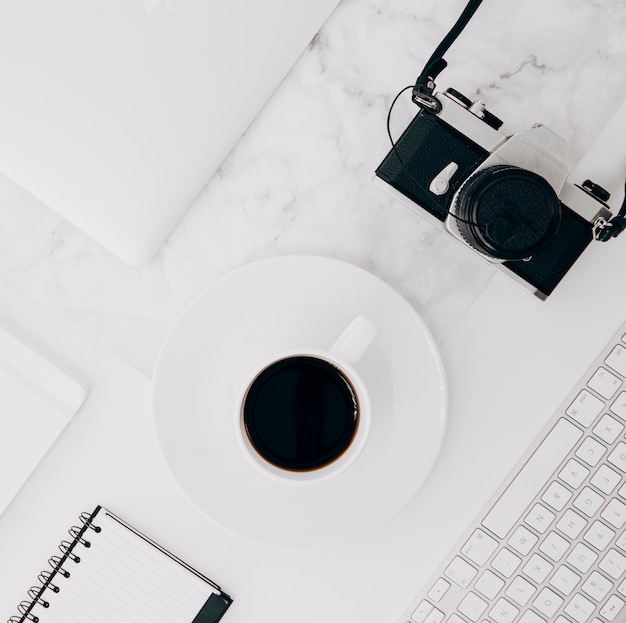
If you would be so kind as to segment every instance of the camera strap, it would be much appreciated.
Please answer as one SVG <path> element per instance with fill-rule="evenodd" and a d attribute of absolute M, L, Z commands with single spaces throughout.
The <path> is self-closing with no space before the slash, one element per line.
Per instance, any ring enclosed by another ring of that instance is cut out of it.
<path fill-rule="evenodd" d="M 616 237 L 626 229 L 626 185 L 625 187 L 625 195 L 623 203 L 617 214 L 607 221 L 606 219 L 602 218 L 598 219 L 594 224 L 593 229 L 594 238 L 599 241 L 605 242 Z"/>
<path fill-rule="evenodd" d="M 454 25 L 437 47 L 427 62 L 413 87 L 412 98 L 415 103 L 429 111 L 436 113 L 440 111 L 441 105 L 433 95 L 436 77 L 447 67 L 447 63 L 443 57 L 449 48 L 461 33 L 480 5 L 483 0 L 470 0 Z"/>

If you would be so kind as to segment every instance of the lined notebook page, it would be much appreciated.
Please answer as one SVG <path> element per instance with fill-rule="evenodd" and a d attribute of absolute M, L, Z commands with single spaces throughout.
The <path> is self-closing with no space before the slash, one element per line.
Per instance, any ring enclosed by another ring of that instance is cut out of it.
<path fill-rule="evenodd" d="M 69 578 L 57 573 L 51 582 L 60 589 L 56 593 L 48 589 L 42 597 L 50 604 L 46 609 L 40 603 L 33 607 L 31 614 L 38 617 L 42 623 L 189 623 L 205 619 L 200 614 L 212 594 L 219 595 L 219 590 L 198 574 L 123 524 L 102 508 L 93 520 L 93 524 L 102 528 L 100 533 L 90 529 L 82 536 L 92 544 L 89 548 L 79 543 L 71 552 L 80 557 L 80 562 L 66 559 L 62 568 L 70 573 Z"/>

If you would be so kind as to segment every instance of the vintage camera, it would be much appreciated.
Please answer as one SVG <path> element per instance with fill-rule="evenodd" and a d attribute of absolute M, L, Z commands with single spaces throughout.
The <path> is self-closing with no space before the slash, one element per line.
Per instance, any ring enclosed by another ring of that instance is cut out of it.
<path fill-rule="evenodd" d="M 621 232 L 625 224 L 622 211 L 615 218 L 606 203 L 609 193 L 589 180 L 577 185 L 568 179 L 567 148 L 564 140 L 541 124 L 508 137 L 499 131 L 502 122 L 479 101 L 472 101 L 453 89 L 429 95 L 420 100 L 419 92 L 414 92 L 414 100 L 421 108 L 376 171 L 376 182 L 397 198 L 507 273 L 541 298 L 547 298 L 593 239 L 606 240 Z"/>

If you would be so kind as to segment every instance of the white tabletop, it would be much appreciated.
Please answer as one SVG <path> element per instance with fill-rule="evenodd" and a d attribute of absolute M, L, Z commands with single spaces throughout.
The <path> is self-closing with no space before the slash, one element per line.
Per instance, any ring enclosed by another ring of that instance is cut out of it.
<path fill-rule="evenodd" d="M 538 300 L 371 184 L 372 173 L 389 148 L 383 123 L 394 93 L 413 81 L 426 57 L 465 4 L 461 1 L 398 2 L 344 0 L 157 257 L 143 268 L 127 267 L 4 179 L 0 185 L 0 281 L 2 285 L 1 316 L 83 378 L 91 389 L 87 403 L 0 520 L 0 619 L 10 616 L 79 512 L 102 503 L 218 582 L 236 599 L 225 620 L 236 622 L 394 621 L 546 420 L 600 348 L 626 318 L 626 292 L 620 274 L 626 264 L 626 238 L 591 247 L 546 303 Z M 185 304 L 207 284 L 230 269 L 262 257 L 294 253 L 330 256 L 362 266 L 391 284 L 420 312 L 439 344 L 450 386 L 449 423 L 441 455 L 424 487 L 401 513 L 366 537 L 337 546 L 299 551 L 269 548 L 247 542 L 216 527 L 185 498 L 170 475 L 156 445 L 150 404 L 151 374 L 162 339 Z M 467 32 L 447 56 L 450 65 L 438 82 L 484 100 L 510 132 L 542 121 L 566 139 L 575 165 L 626 94 L 623 76 L 625 7 L 620 0 L 585 3 L 531 1 L 526 3 L 484 2 Z M 415 111 L 408 103 L 398 107 L 399 128 Z"/>

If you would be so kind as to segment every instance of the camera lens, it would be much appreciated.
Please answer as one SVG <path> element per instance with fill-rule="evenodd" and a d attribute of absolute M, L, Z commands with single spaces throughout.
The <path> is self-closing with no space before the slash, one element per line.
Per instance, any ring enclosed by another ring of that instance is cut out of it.
<path fill-rule="evenodd" d="M 486 168 L 472 175 L 460 189 L 455 205 L 455 209 L 459 230 L 468 243 L 479 251 L 493 258 L 503 260 L 522 260 L 531 257 L 549 245 L 556 235 L 560 221 L 560 203 L 554 190 L 544 178 L 530 171 L 510 165 L 500 165 Z"/>

